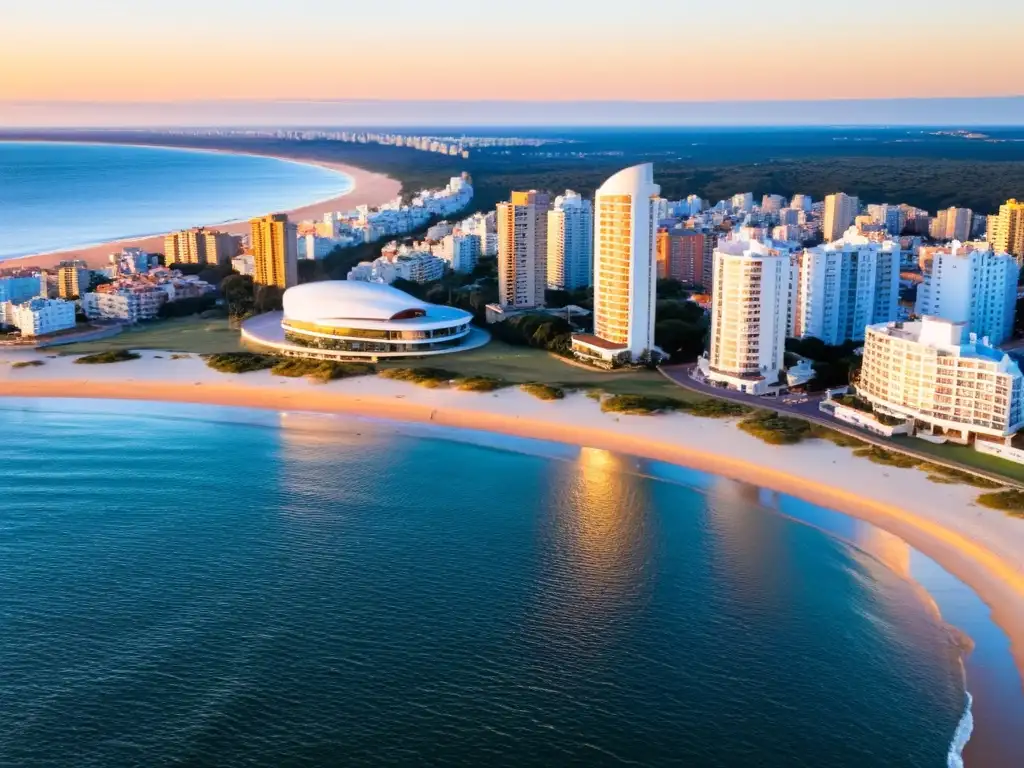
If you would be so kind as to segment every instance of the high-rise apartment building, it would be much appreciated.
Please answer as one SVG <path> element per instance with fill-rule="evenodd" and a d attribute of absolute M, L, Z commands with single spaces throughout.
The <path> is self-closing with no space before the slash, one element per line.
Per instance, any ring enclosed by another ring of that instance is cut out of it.
<path fill-rule="evenodd" d="M 802 210 L 806 212 L 811 212 L 813 203 L 812 199 L 809 195 L 801 194 L 795 194 L 791 200 L 789 207 L 796 209 Z"/>
<path fill-rule="evenodd" d="M 913 419 L 916 425 L 927 425 L 928 432 L 965 444 L 978 435 L 1006 439 L 1024 426 L 1024 379 L 1018 366 L 1009 356 L 967 331 L 963 324 L 924 316 L 919 322 L 872 325 L 867 330 L 856 394 L 872 404 L 875 412 L 904 419 Z"/>
<path fill-rule="evenodd" d="M 91 278 L 91 271 L 83 260 L 62 261 L 58 266 L 58 294 L 61 299 L 81 298 L 89 290 Z"/>
<path fill-rule="evenodd" d="M 951 207 L 943 211 L 939 211 L 934 222 L 936 231 L 930 233 L 933 239 L 966 241 L 970 238 L 973 213 L 970 209 L 964 208 Z"/>
<path fill-rule="evenodd" d="M 906 220 L 906 212 L 899 206 L 887 204 L 869 204 L 867 208 L 868 213 L 874 221 L 884 226 L 888 234 L 894 236 L 898 236 L 903 230 Z"/>
<path fill-rule="evenodd" d="M 593 240 L 593 210 L 591 202 L 568 189 L 565 194 L 555 199 L 553 209 L 547 213 L 548 226 L 547 239 L 547 287 L 558 290 L 574 290 L 590 286 L 592 282 Z"/>
<path fill-rule="evenodd" d="M 987 243 L 965 243 L 953 242 L 948 247 L 921 248 L 920 259 L 924 281 L 918 286 L 915 314 L 936 317 L 965 325 L 968 331 L 997 345 L 1008 339 L 1013 330 L 1017 285 L 1020 268 L 1014 257 L 1004 253 L 995 253 Z"/>
<path fill-rule="evenodd" d="M 657 223 L 654 199 L 660 194 L 660 187 L 653 182 L 653 164 L 641 164 L 620 171 L 605 181 L 594 195 L 594 334 L 574 334 L 572 351 L 582 359 L 605 365 L 633 362 L 655 353 L 654 332 L 657 269 L 655 252 Z"/>
<path fill-rule="evenodd" d="M 708 379 L 751 394 L 764 395 L 777 383 L 784 369 L 785 340 L 788 332 L 791 288 L 794 270 L 789 252 L 754 241 L 721 240 L 714 252 L 714 281 L 709 355 L 701 361 L 701 368 Z"/>
<path fill-rule="evenodd" d="M 1011 199 L 1000 207 L 999 213 L 988 217 L 987 228 L 987 240 L 992 246 L 994 251 L 1008 253 L 1016 258 L 1019 263 L 1024 262 L 1024 202 Z"/>
<path fill-rule="evenodd" d="M 297 285 L 297 234 L 296 225 L 290 223 L 286 214 L 271 214 L 263 217 L 252 219 L 250 223 L 251 231 L 250 245 L 254 259 L 254 283 L 264 285 L 273 285 L 283 289 Z"/>
<path fill-rule="evenodd" d="M 224 232 L 197 227 L 167 234 L 164 240 L 164 261 L 165 265 L 180 264 L 200 264 L 221 265 L 226 264 L 239 253 L 239 242 L 236 237 Z"/>
<path fill-rule="evenodd" d="M 658 277 L 674 279 L 689 285 L 705 285 L 705 273 L 710 271 L 710 263 L 705 267 L 705 258 L 711 255 L 712 251 L 707 248 L 712 236 L 702 230 L 677 228 L 671 230 L 663 228 L 658 230 L 656 251 L 657 255 Z"/>
<path fill-rule="evenodd" d="M 830 345 L 839 345 L 849 340 L 863 341 L 866 325 L 896 320 L 898 309 L 901 248 L 895 241 L 878 242 L 863 236 L 848 234 L 846 237 L 818 247 L 804 250 L 798 257 L 799 270 L 793 306 L 793 334 L 798 337 L 815 337 Z"/>
<path fill-rule="evenodd" d="M 857 197 L 847 195 L 842 192 L 826 196 L 822 232 L 824 240 L 828 242 L 841 238 L 853 223 L 859 211 L 859 201 Z"/>
<path fill-rule="evenodd" d="M 548 226 L 547 215 L 551 206 L 549 195 L 535 190 L 512 192 L 509 202 L 500 203 L 497 208 L 499 302 L 503 307 L 520 308 L 543 307 L 547 282 L 547 238 Z"/>

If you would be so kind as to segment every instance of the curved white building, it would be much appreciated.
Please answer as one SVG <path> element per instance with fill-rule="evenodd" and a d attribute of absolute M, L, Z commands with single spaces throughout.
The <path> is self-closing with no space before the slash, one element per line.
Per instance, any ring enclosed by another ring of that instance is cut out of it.
<path fill-rule="evenodd" d="M 283 296 L 283 313 L 270 313 L 247 320 L 242 327 L 243 338 L 287 355 L 334 359 L 416 357 L 442 354 L 479 346 L 489 340 L 487 334 L 471 327 L 472 314 L 460 309 L 426 303 L 388 285 L 356 281 L 324 281 L 304 284 L 288 289 Z"/>
<path fill-rule="evenodd" d="M 594 333 L 573 335 L 573 350 L 577 357 L 604 364 L 629 363 L 655 351 L 654 338 L 657 268 L 656 254 L 657 220 L 654 203 L 661 190 L 653 181 L 653 165 L 648 163 L 627 168 L 610 177 L 594 194 Z"/>

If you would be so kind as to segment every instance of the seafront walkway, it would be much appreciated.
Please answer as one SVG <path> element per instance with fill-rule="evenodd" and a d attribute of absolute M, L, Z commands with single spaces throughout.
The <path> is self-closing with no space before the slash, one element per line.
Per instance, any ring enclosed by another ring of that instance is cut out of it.
<path fill-rule="evenodd" d="M 1008 487 L 1024 490 L 1024 483 L 1005 475 L 915 449 L 887 438 L 858 429 L 819 410 L 819 405 L 825 394 L 808 395 L 803 402 L 790 402 L 780 397 L 763 397 L 750 395 L 719 387 L 694 379 L 691 374 L 696 364 L 660 366 L 658 370 L 665 378 L 677 385 L 698 394 L 734 402 L 754 408 L 771 411 L 783 416 L 799 418 L 811 423 L 828 428 L 890 452 L 899 453 L 933 464 L 968 473 Z"/>

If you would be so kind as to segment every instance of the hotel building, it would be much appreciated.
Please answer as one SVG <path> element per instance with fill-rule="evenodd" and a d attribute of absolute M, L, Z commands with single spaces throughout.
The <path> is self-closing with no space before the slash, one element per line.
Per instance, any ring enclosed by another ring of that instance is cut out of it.
<path fill-rule="evenodd" d="M 936 317 L 966 325 L 969 332 L 988 339 L 991 343 L 997 345 L 1009 338 L 1013 331 L 1017 286 L 1020 269 L 1016 260 L 1009 254 L 994 252 L 987 243 L 953 243 L 946 247 L 922 248 L 919 256 L 923 274 L 923 281 L 918 288 L 915 310 L 916 314 Z"/>
<path fill-rule="evenodd" d="M 658 353 L 654 341 L 657 266 L 656 259 L 657 222 L 654 201 L 661 189 L 653 180 L 653 164 L 641 164 L 620 171 L 602 184 L 595 194 L 594 207 L 595 228 L 594 245 L 594 334 L 573 334 L 573 351 L 578 358 L 603 365 L 636 362 L 644 356 Z"/>
<path fill-rule="evenodd" d="M 726 241 L 722 240 L 714 252 L 714 281 L 710 348 L 707 356 L 700 361 L 700 369 L 708 380 L 751 394 L 766 394 L 779 384 L 784 372 L 785 341 L 789 324 L 791 284 L 794 270 L 788 250 L 774 248 L 756 241 Z"/>
<path fill-rule="evenodd" d="M 544 307 L 544 294 L 547 284 L 547 215 L 550 209 L 550 199 L 547 194 L 532 190 L 525 192 L 512 192 L 509 202 L 500 203 L 497 207 L 499 305 L 512 308 Z"/>
<path fill-rule="evenodd" d="M 963 324 L 924 316 L 919 322 L 872 325 L 867 329 L 860 377 L 856 386 L 858 396 L 870 403 L 877 413 L 915 421 L 918 431 L 924 429 L 955 442 L 966 443 L 977 437 L 1008 439 L 1024 424 L 1024 379 L 1018 366 L 1009 356 L 967 331 Z"/>
<path fill-rule="evenodd" d="M 842 238 L 818 247 L 804 250 L 799 257 L 799 269 L 793 306 L 793 336 L 817 338 L 829 345 L 839 345 L 849 340 L 863 341 L 865 326 L 896 320 L 898 311 L 901 249 L 898 243 L 890 240 L 879 243 L 859 235 L 852 229 Z"/>
<path fill-rule="evenodd" d="M 284 289 L 297 285 L 297 229 L 285 214 L 271 214 L 263 217 L 252 219 L 250 223 L 251 231 L 250 245 L 254 259 L 254 283 L 264 285 L 272 285 Z"/>
<path fill-rule="evenodd" d="M 568 291 L 589 287 L 592 283 L 593 241 L 593 205 L 574 191 L 567 190 L 564 195 L 556 197 L 553 210 L 547 213 L 548 228 L 547 237 L 547 288 Z"/>
<path fill-rule="evenodd" d="M 826 196 L 822 232 L 824 240 L 828 242 L 841 238 L 853 223 L 859 210 L 859 198 L 841 193 Z"/>

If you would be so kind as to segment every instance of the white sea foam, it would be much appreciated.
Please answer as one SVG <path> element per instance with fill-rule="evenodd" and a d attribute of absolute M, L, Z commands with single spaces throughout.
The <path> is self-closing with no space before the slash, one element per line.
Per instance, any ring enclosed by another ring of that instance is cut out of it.
<path fill-rule="evenodd" d="M 964 768 L 964 763 L 962 753 L 972 734 L 974 723 L 972 709 L 973 698 L 970 693 L 966 691 L 966 706 L 952 739 L 947 758 L 947 768 Z"/>

